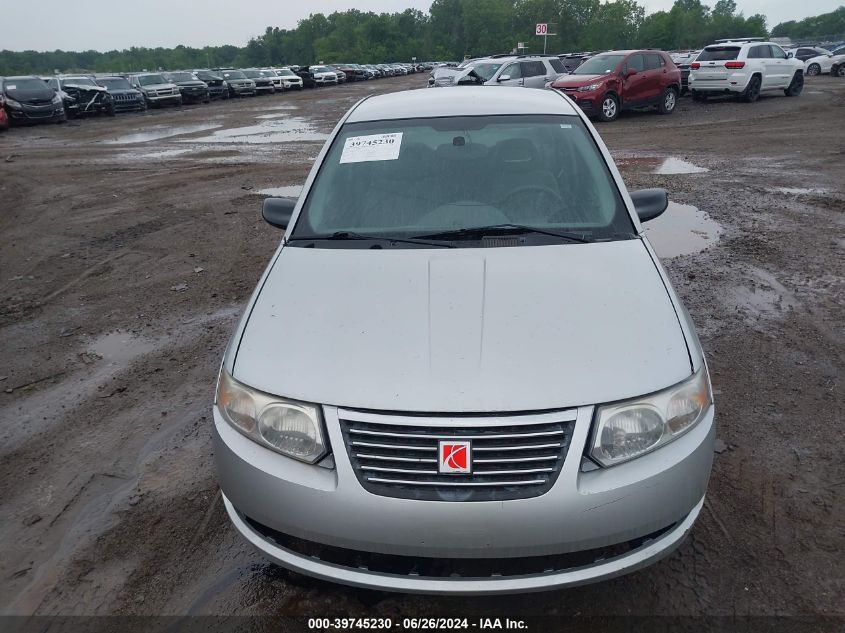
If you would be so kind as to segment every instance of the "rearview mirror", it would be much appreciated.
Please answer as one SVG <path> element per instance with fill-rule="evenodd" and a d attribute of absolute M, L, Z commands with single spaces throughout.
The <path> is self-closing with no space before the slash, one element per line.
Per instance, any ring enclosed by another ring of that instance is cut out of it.
<path fill-rule="evenodd" d="M 636 212 L 641 222 L 645 222 L 653 219 L 661 215 L 668 208 L 668 195 L 665 189 L 659 188 L 650 188 L 636 191 L 630 192 L 630 196 L 634 204 Z"/>
<path fill-rule="evenodd" d="M 262 215 L 265 221 L 276 228 L 286 229 L 290 221 L 298 199 L 290 198 L 266 198 L 263 203 L 262 210 Z"/>
<path fill-rule="evenodd" d="M 509 75 L 500 75 L 498 79 L 499 82 L 511 80 L 511 76 Z"/>

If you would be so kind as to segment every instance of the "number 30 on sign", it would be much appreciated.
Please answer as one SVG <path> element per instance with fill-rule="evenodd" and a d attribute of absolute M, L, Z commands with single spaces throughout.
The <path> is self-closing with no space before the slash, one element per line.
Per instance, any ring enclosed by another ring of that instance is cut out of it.
<path fill-rule="evenodd" d="M 536 35 L 547 35 L 548 33 L 548 24 L 546 23 L 539 23 L 537 24 L 536 25 Z"/>

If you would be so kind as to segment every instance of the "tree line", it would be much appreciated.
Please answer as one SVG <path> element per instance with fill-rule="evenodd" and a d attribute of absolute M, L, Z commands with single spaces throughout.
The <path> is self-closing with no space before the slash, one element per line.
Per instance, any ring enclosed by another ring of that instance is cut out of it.
<path fill-rule="evenodd" d="M 667 50 L 696 48 L 723 37 L 768 36 L 765 16 L 757 14 L 745 17 L 732 0 L 718 0 L 712 8 L 698 0 L 676 0 L 671 9 L 646 15 L 643 6 L 633 0 L 433 0 L 428 13 L 412 9 L 394 13 L 363 12 L 355 9 L 328 14 L 312 14 L 292 29 L 269 28 L 242 47 L 224 46 L 157 48 L 136 47 L 118 51 L 0 51 L 0 75 L 85 71 L 106 72 L 165 69 L 309 64 L 320 61 L 370 63 L 419 60 L 460 60 L 466 56 L 510 52 L 522 41 L 528 53 L 542 53 L 544 39 L 534 34 L 536 22 L 548 22 L 550 34 L 545 42 L 548 52 L 555 53 L 637 47 L 653 47 Z M 845 33 L 845 5 L 830 13 L 774 26 L 772 35 L 807 38 Z"/>

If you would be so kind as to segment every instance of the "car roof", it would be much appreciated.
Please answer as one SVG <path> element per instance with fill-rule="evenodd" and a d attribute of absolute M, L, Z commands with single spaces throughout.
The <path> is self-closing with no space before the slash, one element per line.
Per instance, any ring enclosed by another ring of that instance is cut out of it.
<path fill-rule="evenodd" d="M 357 122 L 415 118 L 424 118 L 456 116 L 547 114 L 577 115 L 573 104 L 556 91 L 508 87 L 457 86 L 448 88 L 436 88 L 412 90 L 379 95 L 367 98 L 358 104 L 348 118 L 348 122 Z"/>

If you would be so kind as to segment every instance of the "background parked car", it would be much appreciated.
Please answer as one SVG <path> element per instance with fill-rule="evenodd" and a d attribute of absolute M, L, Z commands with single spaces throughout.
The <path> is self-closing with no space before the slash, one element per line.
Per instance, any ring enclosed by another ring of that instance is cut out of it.
<path fill-rule="evenodd" d="M 284 83 L 281 77 L 278 76 L 276 72 L 273 69 L 263 68 L 258 70 L 262 75 L 262 76 L 270 79 L 274 88 L 275 92 L 282 92 L 284 89 Z"/>
<path fill-rule="evenodd" d="M 758 38 L 719 41 L 704 48 L 690 68 L 689 86 L 694 99 L 700 100 L 714 95 L 731 94 L 746 102 L 756 101 L 762 91 L 783 90 L 787 96 L 798 96 L 803 88 L 803 62 L 794 58 L 788 58 L 785 51 L 778 45 Z"/>
<path fill-rule="evenodd" d="M 242 69 L 243 74 L 249 79 L 254 82 L 256 93 L 275 94 L 275 88 L 273 78 L 264 75 L 260 70 L 252 68 L 253 69 Z"/>
<path fill-rule="evenodd" d="M 302 79 L 298 76 L 289 68 L 285 67 L 281 68 L 275 69 L 277 76 L 281 77 L 283 81 L 283 86 L 285 90 L 295 89 L 300 90 L 302 89 L 303 85 Z"/>
<path fill-rule="evenodd" d="M 562 76 L 552 83 L 552 87 L 565 93 L 589 116 L 594 116 L 603 121 L 614 121 L 622 110 L 656 106 L 659 113 L 670 114 L 674 111 L 681 88 L 681 73 L 666 52 L 650 50 L 611 51 L 594 56 L 570 74 Z"/>
<path fill-rule="evenodd" d="M 231 97 L 248 95 L 249 96 L 256 96 L 256 85 L 254 81 L 246 76 L 242 71 L 233 69 L 221 69 L 220 72 L 226 83 Z"/>
<path fill-rule="evenodd" d="M 338 83 L 346 83 L 347 79 L 345 72 L 340 69 L 337 65 L 328 65 L 328 67 L 335 75 Z"/>
<path fill-rule="evenodd" d="M 97 83 L 108 91 L 112 98 L 115 112 L 134 111 L 146 111 L 147 105 L 144 96 L 140 91 L 135 89 L 131 86 L 126 78 L 118 76 L 96 77 Z"/>
<path fill-rule="evenodd" d="M 309 70 L 314 79 L 315 84 L 317 87 L 336 84 L 338 83 L 337 74 L 327 66 L 323 65 L 311 65 Z"/>
<path fill-rule="evenodd" d="M 690 72 L 690 65 L 696 58 L 701 51 L 693 51 L 691 52 L 685 52 L 675 53 L 671 55 L 674 62 L 681 72 L 681 95 L 688 93 L 688 80 Z"/>
<path fill-rule="evenodd" d="M 316 83 L 315 79 L 313 75 L 307 67 L 291 66 L 292 70 L 300 77 L 303 83 L 303 88 L 316 88 Z"/>
<path fill-rule="evenodd" d="M 48 86 L 58 92 L 62 98 L 67 118 L 98 114 L 115 115 L 115 111 L 113 99 L 107 90 L 97 84 L 93 77 L 78 75 L 76 76 L 56 76 L 44 78 Z"/>
<path fill-rule="evenodd" d="M 213 100 L 218 99 L 226 99 L 230 98 L 228 85 L 222 75 L 209 70 L 195 70 L 194 73 L 198 80 L 202 81 L 207 85 L 209 93 L 209 99 Z"/>
<path fill-rule="evenodd" d="M 805 62 L 809 59 L 822 55 L 829 55 L 831 51 L 820 47 L 797 47 L 786 51 L 788 58 L 795 58 Z"/>
<path fill-rule="evenodd" d="M 3 106 L 11 124 L 19 124 L 47 122 L 62 122 L 66 120 L 66 114 L 61 96 L 41 79 L 34 76 L 12 76 L 8 77 L 0 77 L 0 94 L 3 98 Z"/>
<path fill-rule="evenodd" d="M 9 125 L 9 119 L 5 109 L 5 97 L 0 93 L 0 131 L 4 131 L 8 129 Z"/>
<path fill-rule="evenodd" d="M 184 71 L 176 71 L 164 73 L 164 77 L 169 81 L 178 86 L 182 97 L 183 103 L 195 103 L 199 102 L 208 103 L 210 100 L 208 85 L 204 82 L 198 79 L 192 72 Z"/>
<path fill-rule="evenodd" d="M 143 94 L 148 107 L 153 106 L 171 105 L 182 106 L 182 96 L 179 87 L 165 78 L 161 73 L 140 73 L 130 75 L 127 77 L 131 86 L 139 90 Z"/>
<path fill-rule="evenodd" d="M 840 62 L 845 58 L 845 54 L 834 55 L 830 53 L 826 53 L 806 60 L 804 64 L 804 75 L 813 76 L 821 74 L 829 74 L 834 64 Z"/>

